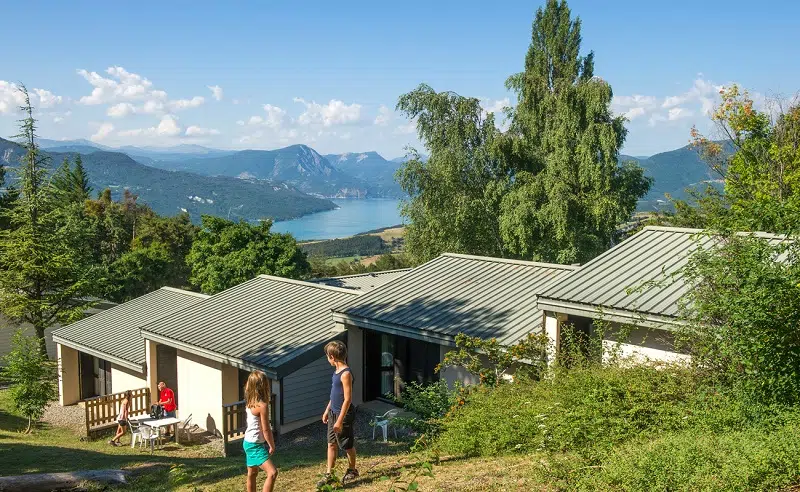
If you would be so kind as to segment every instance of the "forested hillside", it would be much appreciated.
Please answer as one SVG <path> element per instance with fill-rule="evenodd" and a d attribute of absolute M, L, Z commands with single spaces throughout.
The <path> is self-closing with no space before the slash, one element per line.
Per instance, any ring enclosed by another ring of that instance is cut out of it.
<path fill-rule="evenodd" d="M 334 204 L 327 200 L 307 195 L 284 183 L 252 179 L 239 179 L 227 176 L 205 176 L 188 172 L 173 172 L 140 164 L 124 153 L 98 150 L 82 155 L 83 163 L 92 186 L 95 190 L 110 189 L 117 199 L 126 188 L 139 197 L 139 201 L 148 204 L 159 214 L 172 215 L 187 211 L 194 221 L 198 222 L 202 213 L 235 219 L 255 220 L 266 218 L 277 220 L 289 219 L 311 213 L 335 208 Z M 0 157 L 5 165 L 13 167 L 23 148 L 15 143 L 0 138 Z M 51 166 L 55 168 L 65 157 L 74 158 L 74 153 L 51 153 Z"/>

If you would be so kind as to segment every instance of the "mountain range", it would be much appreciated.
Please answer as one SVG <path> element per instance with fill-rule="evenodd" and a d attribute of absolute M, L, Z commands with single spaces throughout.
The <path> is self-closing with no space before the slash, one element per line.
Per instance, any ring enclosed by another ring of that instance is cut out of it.
<path fill-rule="evenodd" d="M 183 145 L 167 148 L 145 147 L 128 147 L 113 149 L 86 140 L 58 141 L 42 139 L 40 144 L 50 152 L 75 152 L 88 155 L 110 152 L 126 155 L 129 159 L 149 168 L 181 173 L 185 176 L 191 173 L 198 179 L 200 175 L 229 183 L 236 179 L 254 184 L 264 181 L 268 183 L 281 183 L 296 191 L 322 198 L 401 198 L 405 195 L 393 176 L 406 159 L 402 157 L 388 160 L 374 151 L 322 155 L 306 145 L 296 145 L 274 150 L 222 150 L 193 145 Z M 688 146 L 650 156 L 620 156 L 620 161 L 637 161 L 654 180 L 652 190 L 639 202 L 638 209 L 643 211 L 663 208 L 666 204 L 665 192 L 676 198 L 685 198 L 687 187 L 718 180 L 703 162 L 695 149 Z M 117 187 L 125 180 L 117 173 Z"/>
<path fill-rule="evenodd" d="M 321 211 L 330 210 L 336 207 L 331 201 L 307 195 L 286 183 L 272 180 L 240 179 L 226 176 L 213 177 L 182 171 L 170 171 L 140 164 L 124 152 L 111 152 L 91 146 L 92 152 L 81 152 L 83 164 L 95 193 L 109 187 L 116 199 L 127 188 L 160 214 L 173 215 L 186 211 L 197 222 L 202 214 L 207 214 L 252 221 L 264 218 L 283 220 Z M 0 164 L 11 167 L 16 166 L 25 149 L 13 142 L 0 138 Z M 46 152 L 50 157 L 50 165 L 55 169 L 65 158 L 74 159 L 76 151 L 66 150 L 79 148 L 86 143 L 70 143 L 66 145 L 48 148 Z"/>

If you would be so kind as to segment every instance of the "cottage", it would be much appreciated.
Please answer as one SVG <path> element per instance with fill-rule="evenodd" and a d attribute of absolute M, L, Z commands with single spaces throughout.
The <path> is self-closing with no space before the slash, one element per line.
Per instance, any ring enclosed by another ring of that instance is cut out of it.
<path fill-rule="evenodd" d="M 358 291 L 315 283 L 263 275 L 219 293 L 201 302 L 142 326 L 141 333 L 146 345 L 149 385 L 168 377 L 175 377 L 179 419 L 191 414 L 193 422 L 210 432 L 223 431 L 223 405 L 235 403 L 243 398 L 243 386 L 249 371 L 257 369 L 265 372 L 271 380 L 274 399 L 274 424 L 280 432 L 286 432 L 317 420 L 327 402 L 332 370 L 323 354 L 323 347 L 328 341 L 347 336 L 343 330 L 337 330 L 331 319 L 331 309 L 361 295 Z M 159 354 L 158 360 L 151 360 L 152 354 Z"/>
<path fill-rule="evenodd" d="M 88 398 L 146 387 L 147 372 L 145 346 L 139 330 L 139 326 L 203 300 L 208 296 L 182 290 L 165 287 L 158 290 L 90 316 L 70 325 L 59 328 L 52 332 L 59 368 L 59 400 L 61 405 L 71 405 Z"/>
<path fill-rule="evenodd" d="M 543 315 L 536 303 L 538 294 L 557 283 L 577 268 L 572 266 L 453 254 L 445 254 L 404 274 L 377 288 L 334 309 L 333 318 L 338 331 L 346 331 L 351 366 L 356 373 L 353 398 L 356 403 L 381 398 L 388 394 L 399 395 L 402 381 L 416 381 L 422 383 L 437 379 L 434 369 L 448 351 L 455 347 L 455 336 L 459 333 L 485 338 L 495 338 L 503 344 L 513 344 L 529 334 L 543 329 Z M 474 382 L 468 374 L 455 368 L 447 368 L 440 375 L 448 381 Z"/>
<path fill-rule="evenodd" d="M 695 248 L 711 246 L 716 239 L 697 229 L 659 227 L 649 226 L 586 264 L 557 283 L 542 291 L 538 299 L 538 306 L 545 314 L 546 331 L 554 346 L 559 346 L 562 327 L 567 324 L 588 334 L 593 333 L 600 320 L 604 323 L 603 343 L 607 354 L 612 348 L 621 356 L 640 361 L 646 360 L 671 362 L 686 361 L 689 355 L 679 352 L 674 345 L 674 330 L 680 323 L 680 300 L 691 287 L 683 280 L 682 272 Z M 757 233 L 756 235 L 776 241 L 783 240 L 779 236 Z M 624 331 L 624 340 L 619 334 Z"/>

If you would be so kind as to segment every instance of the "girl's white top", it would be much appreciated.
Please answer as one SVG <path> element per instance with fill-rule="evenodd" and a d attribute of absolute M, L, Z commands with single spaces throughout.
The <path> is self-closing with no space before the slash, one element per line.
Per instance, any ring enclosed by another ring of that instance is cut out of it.
<path fill-rule="evenodd" d="M 246 409 L 246 421 L 247 425 L 244 436 L 244 440 L 250 442 L 260 443 L 264 442 L 261 430 L 260 416 L 254 415 L 248 406 Z"/>

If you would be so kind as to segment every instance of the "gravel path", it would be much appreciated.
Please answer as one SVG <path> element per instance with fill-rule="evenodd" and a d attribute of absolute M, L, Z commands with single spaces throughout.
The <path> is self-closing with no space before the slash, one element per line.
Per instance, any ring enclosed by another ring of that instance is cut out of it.
<path fill-rule="evenodd" d="M 51 402 L 45 410 L 42 420 L 52 426 L 65 427 L 72 429 L 81 435 L 85 435 L 85 409 L 79 405 L 72 405 L 63 407 L 57 402 Z"/>

